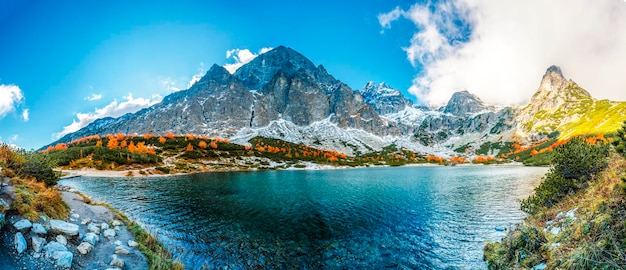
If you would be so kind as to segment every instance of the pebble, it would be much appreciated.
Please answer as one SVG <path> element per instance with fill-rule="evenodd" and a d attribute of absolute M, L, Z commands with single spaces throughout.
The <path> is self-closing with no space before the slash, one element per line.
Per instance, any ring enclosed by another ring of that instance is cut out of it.
<path fill-rule="evenodd" d="M 80 215 L 75 213 L 73 215 L 72 213 L 70 217 L 77 220 L 78 219 L 80 218 Z"/>
<path fill-rule="evenodd" d="M 120 245 L 119 245 L 115 247 L 115 254 L 121 254 L 126 255 L 131 253 L 131 252 L 127 247 Z"/>
<path fill-rule="evenodd" d="M 99 235 L 101 230 L 100 229 L 96 224 L 92 223 L 88 225 L 87 228 L 88 231 L 93 233 L 97 235 Z"/>
<path fill-rule="evenodd" d="M 76 249 L 82 254 L 84 255 L 88 253 L 93 249 L 93 245 L 90 243 L 86 242 L 82 242 Z"/>
<path fill-rule="evenodd" d="M 116 236 L 116 232 L 112 229 L 108 229 L 104 231 L 103 236 L 107 238 L 112 238 Z"/>
<path fill-rule="evenodd" d="M 121 241 L 119 240 L 117 240 L 113 243 L 117 246 L 122 245 Z"/>
<path fill-rule="evenodd" d="M 88 224 L 92 221 L 91 220 L 90 218 L 85 218 L 81 220 L 81 224 L 84 225 Z"/>
<path fill-rule="evenodd" d="M 123 223 L 117 220 L 113 220 L 112 223 L 113 226 L 122 226 L 123 224 Z"/>
<path fill-rule="evenodd" d="M 109 225 L 106 223 L 102 223 L 100 227 L 102 229 L 100 230 L 105 230 L 109 229 Z"/>
<path fill-rule="evenodd" d="M 114 266 L 123 269 L 125 263 L 123 259 L 117 257 L 117 255 L 113 255 L 111 256 L 112 260 L 110 264 L 110 266 Z"/>
<path fill-rule="evenodd" d="M 138 245 L 138 243 L 132 240 L 128 240 L 128 246 L 133 247 L 137 247 Z"/>

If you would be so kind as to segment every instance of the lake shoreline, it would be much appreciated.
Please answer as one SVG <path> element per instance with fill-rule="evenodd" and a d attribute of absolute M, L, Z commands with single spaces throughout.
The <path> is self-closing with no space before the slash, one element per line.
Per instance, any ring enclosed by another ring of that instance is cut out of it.
<path fill-rule="evenodd" d="M 155 173 L 156 169 L 152 168 L 121 170 L 99 170 L 92 168 L 84 168 L 77 170 L 73 170 L 61 169 L 60 172 L 65 175 L 59 179 L 68 179 L 78 177 L 86 177 L 121 178 L 125 177 L 142 178 L 164 177 L 188 175 L 203 173 L 218 172 L 243 172 L 266 171 L 269 170 L 247 169 L 243 169 L 235 167 L 222 169 L 204 170 L 200 170 L 191 172 L 179 173 L 173 173 L 165 174 L 158 171 Z M 503 164 L 475 164 L 471 163 L 451 165 L 442 165 L 430 163 L 416 163 L 399 166 L 380 165 L 362 166 L 339 166 L 311 163 L 302 168 L 291 167 L 286 169 L 280 168 L 272 169 L 279 171 L 303 170 L 306 171 L 329 170 L 342 170 L 351 169 L 374 168 L 403 167 L 452 167 L 456 166 L 461 167 L 488 166 L 525 166 L 521 163 L 517 162 L 512 162 Z M 142 171 L 147 173 L 141 173 Z"/>

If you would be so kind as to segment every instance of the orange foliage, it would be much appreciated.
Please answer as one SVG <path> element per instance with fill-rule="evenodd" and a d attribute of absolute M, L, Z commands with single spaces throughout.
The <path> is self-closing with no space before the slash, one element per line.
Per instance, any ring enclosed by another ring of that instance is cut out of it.
<path fill-rule="evenodd" d="M 205 149 L 207 147 L 207 143 L 205 141 L 201 141 L 198 143 L 198 147 L 203 148 L 201 149 Z"/>
<path fill-rule="evenodd" d="M 173 139 L 174 138 L 174 134 L 171 132 L 169 132 L 164 136 L 169 139 Z"/>
<path fill-rule="evenodd" d="M 158 139 L 161 144 L 166 144 L 164 143 L 168 140 L 167 139 L 161 136 L 162 137 L 158 137 L 160 138 Z"/>
<path fill-rule="evenodd" d="M 484 163 L 489 162 L 494 160 L 494 158 L 490 156 L 479 156 L 472 160 L 473 163 Z"/>
<path fill-rule="evenodd" d="M 59 143 L 55 145 L 54 150 L 56 151 L 63 150 L 67 150 L 68 148 L 68 146 L 64 143 Z"/>
<path fill-rule="evenodd" d="M 132 140 L 128 146 L 128 150 L 131 152 L 135 152 L 137 151 L 137 147 L 135 145 L 133 141 Z"/>
<path fill-rule="evenodd" d="M 243 147 L 245 148 L 244 149 L 247 151 L 248 151 L 252 148 L 248 145 L 247 145 Z"/>
<path fill-rule="evenodd" d="M 102 145 L 102 140 L 98 140 L 96 143 L 96 147 L 101 147 Z"/>
<path fill-rule="evenodd" d="M 125 140 L 120 143 L 120 148 L 126 148 L 128 145 L 127 141 Z"/>
<path fill-rule="evenodd" d="M 155 135 L 153 134 L 144 134 L 143 137 L 145 140 L 148 140 L 155 137 Z"/>
<path fill-rule="evenodd" d="M 429 155 L 427 158 L 427 162 L 432 162 L 441 163 L 439 164 L 443 163 L 444 159 L 442 157 L 438 157 L 433 155 Z"/>
<path fill-rule="evenodd" d="M 463 157 L 460 157 L 456 156 L 451 158 L 450 157 L 450 162 L 455 163 L 466 163 L 467 161 L 467 159 Z"/>
<path fill-rule="evenodd" d="M 190 152 L 188 151 L 193 151 L 193 145 L 192 147 L 191 143 L 189 143 L 186 148 L 186 151 Z"/>
<path fill-rule="evenodd" d="M 209 145 L 212 149 L 217 149 L 218 147 L 217 143 L 215 141 L 211 141 Z"/>
<path fill-rule="evenodd" d="M 108 136 L 109 142 L 108 140 L 107 147 L 110 149 L 114 149 L 118 148 L 118 144 L 119 144 L 118 140 L 112 135 L 110 135 Z"/>

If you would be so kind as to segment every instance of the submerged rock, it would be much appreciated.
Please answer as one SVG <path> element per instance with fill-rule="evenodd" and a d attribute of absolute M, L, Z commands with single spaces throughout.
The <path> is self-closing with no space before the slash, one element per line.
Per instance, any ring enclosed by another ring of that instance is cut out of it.
<path fill-rule="evenodd" d="M 43 248 L 43 247 L 46 243 L 46 240 L 43 238 L 35 236 L 34 235 L 31 239 L 31 242 L 33 250 L 37 253 L 41 252 Z"/>
<path fill-rule="evenodd" d="M 27 250 L 27 243 L 21 232 L 17 232 L 14 238 L 14 244 L 17 251 L 20 254 Z"/>
<path fill-rule="evenodd" d="M 27 219 L 23 219 L 14 223 L 13 226 L 19 231 L 20 231 L 31 228 L 32 227 L 32 223 L 28 220 Z"/>
<path fill-rule="evenodd" d="M 70 223 L 60 220 L 51 220 L 50 222 L 51 230 L 59 232 L 65 234 L 69 236 L 74 236 L 78 235 L 79 227 L 78 225 Z"/>

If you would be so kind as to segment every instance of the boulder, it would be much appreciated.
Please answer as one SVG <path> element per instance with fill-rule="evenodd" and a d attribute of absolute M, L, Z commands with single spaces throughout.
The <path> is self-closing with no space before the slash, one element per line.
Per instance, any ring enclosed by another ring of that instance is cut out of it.
<path fill-rule="evenodd" d="M 116 240 L 114 243 L 114 245 L 118 246 L 123 244 L 122 243 L 120 240 Z"/>
<path fill-rule="evenodd" d="M 128 240 L 128 246 L 133 247 L 137 247 L 138 245 L 138 243 L 132 240 Z"/>
<path fill-rule="evenodd" d="M 45 245 L 43 249 L 47 258 L 55 259 L 57 266 L 67 268 L 71 267 L 73 256 L 72 252 L 68 251 L 67 247 L 57 242 L 53 241 Z"/>
<path fill-rule="evenodd" d="M 95 233 L 89 232 L 84 237 L 82 241 L 87 242 L 94 246 L 99 240 L 99 238 Z"/>
<path fill-rule="evenodd" d="M 113 220 L 112 222 L 112 226 L 122 226 L 123 224 L 121 221 L 117 220 Z"/>
<path fill-rule="evenodd" d="M 77 247 L 77 251 L 84 255 L 88 253 L 93 249 L 93 245 L 90 243 L 86 242 L 83 242 Z"/>
<path fill-rule="evenodd" d="M 125 246 L 119 245 L 115 247 L 115 254 L 119 254 L 126 255 L 131 253 L 131 250 Z"/>
<path fill-rule="evenodd" d="M 87 228 L 88 231 L 93 233 L 97 235 L 101 234 L 100 233 L 100 229 L 96 224 L 92 223 L 88 225 Z"/>
<path fill-rule="evenodd" d="M 112 261 L 110 262 L 110 266 L 119 267 L 117 268 L 123 269 L 125 263 L 123 259 L 117 257 L 117 255 L 112 255 Z"/>
<path fill-rule="evenodd" d="M 47 234 L 47 230 L 44 228 L 42 224 L 38 223 L 33 223 L 31 231 L 37 234 L 42 235 L 43 235 Z"/>
<path fill-rule="evenodd" d="M 41 251 L 46 243 L 46 239 L 40 237 L 34 236 L 31 238 L 31 242 L 33 250 L 37 253 L 41 252 Z"/>
<path fill-rule="evenodd" d="M 20 254 L 27 250 L 27 243 L 21 232 L 17 232 L 14 238 L 14 244 L 17 251 Z"/>
<path fill-rule="evenodd" d="M 52 220 L 51 219 L 50 224 L 52 230 L 58 232 L 65 234 L 69 236 L 74 236 L 78 235 L 79 226 L 75 224 L 70 223 L 60 220 Z"/>
<path fill-rule="evenodd" d="M 70 268 L 72 264 L 73 257 L 73 253 L 68 251 L 61 251 L 63 252 L 58 252 L 54 255 L 56 255 L 56 258 L 54 258 L 56 261 L 56 265 L 63 268 Z"/>
<path fill-rule="evenodd" d="M 57 235 L 56 237 L 56 241 L 61 244 L 65 246 L 66 244 L 67 246 L 67 240 L 65 236 L 61 235 Z"/>
<path fill-rule="evenodd" d="M 14 227 L 19 231 L 20 231 L 31 228 L 32 227 L 32 223 L 29 220 L 25 219 L 21 219 L 13 224 Z"/>
<path fill-rule="evenodd" d="M 103 234 L 104 237 L 108 238 L 112 238 L 116 236 L 116 234 L 115 230 L 111 229 L 106 229 Z"/>
<path fill-rule="evenodd" d="M 76 220 L 80 218 L 80 215 L 75 213 L 74 213 L 70 215 L 70 218 L 75 219 L 76 219 Z"/>
<path fill-rule="evenodd" d="M 102 223 L 100 227 L 102 231 L 103 230 L 109 229 L 109 225 L 106 223 Z"/>

